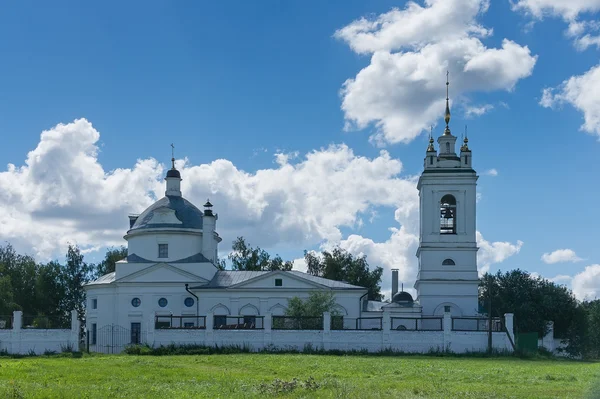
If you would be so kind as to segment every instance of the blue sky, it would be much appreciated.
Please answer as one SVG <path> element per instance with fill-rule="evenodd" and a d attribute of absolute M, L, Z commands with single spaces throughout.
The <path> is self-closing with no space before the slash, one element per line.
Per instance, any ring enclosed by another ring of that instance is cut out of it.
<path fill-rule="evenodd" d="M 378 158 L 382 149 L 404 166 L 398 178 L 405 179 L 420 173 L 427 139 L 425 132 L 401 142 L 369 140 L 382 129 L 376 116 L 364 126 L 344 127 L 369 104 L 356 102 L 351 114 L 343 109 L 343 83 L 374 63 L 374 51 L 356 52 L 352 44 L 356 37 L 341 37 L 335 32 L 364 17 L 374 21 L 396 8 L 403 13 L 407 4 L 401 1 L 362 2 L 280 1 L 244 2 L 106 2 L 95 4 L 71 1 L 50 3 L 16 2 L 4 5 L 0 17 L 0 129 L 5 145 L 0 147 L 0 163 L 23 167 L 30 151 L 39 148 L 41 132 L 84 117 L 99 134 L 97 161 L 107 175 L 116 169 L 133 169 L 138 160 L 155 159 L 166 165 L 170 159 L 170 143 L 175 142 L 177 159 L 187 158 L 189 166 L 207 165 L 218 159 L 229 160 L 237 170 L 253 174 L 259 170 L 278 169 L 275 153 L 299 153 L 290 163 L 304 161 L 306 153 L 345 143 L 355 157 Z M 593 211 L 599 193 L 596 160 L 600 130 L 581 131 L 585 116 L 600 114 L 600 106 L 560 84 L 574 76 L 582 76 L 598 64 L 598 48 L 577 46 L 577 40 L 594 30 L 569 36 L 565 31 L 576 23 L 593 19 L 600 5 L 591 0 L 586 10 L 563 9 L 551 0 L 540 11 L 523 0 L 512 6 L 508 1 L 500 1 L 452 0 L 460 8 L 462 2 L 481 9 L 470 21 L 492 31 L 479 36 L 457 30 L 433 42 L 395 37 L 398 42 L 383 50 L 391 54 L 421 52 L 429 45 L 451 48 L 459 36 L 476 38 L 488 49 L 502 48 L 505 37 L 528 51 L 533 67 L 523 67 L 512 79 L 507 71 L 487 70 L 474 77 L 439 60 L 439 74 L 425 73 L 430 92 L 439 80 L 439 99 L 414 100 L 416 105 L 444 100 L 444 69 L 451 68 L 452 130 L 459 137 L 466 123 L 479 180 L 478 229 L 489 243 L 524 244 L 500 262 L 491 262 L 491 270 L 521 268 L 552 278 L 558 275 L 574 276 L 600 261 Z M 390 227 L 400 228 L 401 221 L 393 218 L 398 206 L 375 201 L 364 210 L 352 209 L 351 214 L 364 222 L 327 226 L 341 231 L 343 241 L 352 233 L 379 243 L 390 239 Z M 58 257 L 67 238 L 89 248 L 101 248 L 87 255 L 93 260 L 103 253 L 101 235 L 74 234 L 53 244 L 50 240 L 41 252 L 20 229 L 5 229 L 0 238 L 17 243 L 25 251 Z M 300 258 L 303 249 L 317 249 L 333 240 L 327 234 L 300 241 L 265 239 L 258 233 L 249 240 L 289 259 Z M 10 195 L 4 195 L 4 211 L 17 213 L 32 223 L 44 223 L 50 232 L 54 223 L 69 224 L 70 204 L 62 202 L 59 217 L 48 218 L 49 209 L 18 207 Z M 559 249 L 572 249 L 582 261 L 545 264 L 540 257 Z M 443 106 L 433 121 L 429 110 L 416 108 L 411 113 L 424 124 L 436 123 L 434 135 L 442 134 Z M 420 85 L 396 86 L 389 80 L 390 91 L 421 99 Z M 469 106 L 493 106 L 480 116 L 466 116 Z M 215 204 L 222 223 L 231 224 L 225 205 Z M 540 105 L 544 88 L 555 88 L 546 106 Z M 58 180 L 70 188 L 81 183 L 64 176 Z M 409 104 L 382 101 L 401 111 Z M 389 128 L 393 137 L 402 137 L 403 128 Z M 424 10 L 437 7 L 434 2 L 416 4 Z M 109 228 L 119 231 L 127 228 L 125 220 Z M 117 207 L 120 214 L 142 210 Z M 5 185 L 11 169 L 3 166 Z M 368 254 L 374 265 L 381 255 Z M 30 195 L 51 195 L 39 189 Z M 269 223 L 265 214 L 255 223 Z M 593 88 L 591 79 L 581 90 Z M 225 240 L 220 249 L 224 251 L 230 246 Z M 393 117 L 393 107 L 383 119 Z M 496 169 L 497 177 L 485 172 Z M 369 221 L 373 210 L 378 216 Z M 233 226 L 226 239 L 234 235 Z"/>

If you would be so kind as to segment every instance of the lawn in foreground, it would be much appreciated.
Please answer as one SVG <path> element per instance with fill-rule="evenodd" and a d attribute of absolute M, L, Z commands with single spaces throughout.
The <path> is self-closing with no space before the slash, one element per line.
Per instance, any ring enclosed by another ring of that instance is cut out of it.
<path fill-rule="evenodd" d="M 0 359 L 0 397 L 31 398 L 237 398 L 278 396 L 282 397 L 369 398 L 389 397 L 404 398 L 600 398 L 592 394 L 592 386 L 600 387 L 600 364 L 569 361 L 545 360 L 525 360 L 505 358 L 396 357 L 252 354 L 228 355 L 168 356 L 161 357 L 116 355 L 88 356 L 81 358 L 44 357 L 19 359 Z M 298 378 L 298 384 L 279 384 L 276 380 L 289 382 Z"/>

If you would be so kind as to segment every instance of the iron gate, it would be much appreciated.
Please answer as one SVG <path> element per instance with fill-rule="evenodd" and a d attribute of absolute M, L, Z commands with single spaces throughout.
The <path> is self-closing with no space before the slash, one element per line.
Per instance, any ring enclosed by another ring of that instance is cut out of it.
<path fill-rule="evenodd" d="M 104 326 L 98 329 L 96 335 L 96 351 L 102 353 L 110 354 L 121 353 L 128 345 L 145 343 L 146 339 L 146 332 L 141 329 L 141 323 L 132 323 L 131 329 L 128 329 L 119 325 L 112 324 Z"/>

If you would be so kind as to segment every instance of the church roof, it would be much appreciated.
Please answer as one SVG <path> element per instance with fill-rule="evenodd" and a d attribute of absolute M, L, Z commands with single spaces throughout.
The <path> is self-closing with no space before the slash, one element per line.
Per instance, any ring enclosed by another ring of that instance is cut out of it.
<path fill-rule="evenodd" d="M 182 197 L 169 195 L 162 198 L 148 208 L 137 218 L 130 231 L 151 228 L 167 228 L 171 227 L 178 228 L 202 229 L 203 223 L 203 212 L 190 202 Z M 181 224 L 168 224 L 162 223 L 160 224 L 150 223 L 153 218 L 155 211 L 167 208 L 175 211 L 175 215 L 178 220 L 182 222 Z"/>
<path fill-rule="evenodd" d="M 334 289 L 364 289 L 364 287 L 357 286 L 338 281 L 328 279 L 311 275 L 303 272 L 297 271 L 228 271 L 217 271 L 212 280 L 207 284 L 191 288 L 196 289 L 225 289 L 255 278 L 263 276 L 270 273 L 279 273 L 288 274 Z"/>
<path fill-rule="evenodd" d="M 115 280 L 115 272 L 111 272 L 102 276 L 97 279 L 86 284 L 87 285 L 92 285 L 109 284 L 114 282 Z"/>

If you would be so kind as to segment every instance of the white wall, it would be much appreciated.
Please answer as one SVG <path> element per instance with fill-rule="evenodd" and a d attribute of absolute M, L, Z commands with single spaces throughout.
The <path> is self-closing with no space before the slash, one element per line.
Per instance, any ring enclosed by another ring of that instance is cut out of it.
<path fill-rule="evenodd" d="M 181 231 L 160 231 L 156 229 L 151 230 L 136 232 L 127 237 L 128 245 L 128 255 L 135 254 L 146 259 L 158 262 L 170 262 L 185 258 L 196 254 L 202 252 L 202 234 L 200 230 L 187 232 Z M 168 258 L 158 258 L 158 244 L 168 244 Z M 211 259 L 212 255 L 207 257 Z"/>
<path fill-rule="evenodd" d="M 0 329 L 0 352 L 5 350 L 12 354 L 28 354 L 32 351 L 39 355 L 47 351 L 61 352 L 62 349 L 70 346 L 75 351 L 79 351 L 79 331 L 80 325 L 75 311 L 72 312 L 71 329 L 22 329 L 22 312 L 16 311 L 13 315 L 13 329 Z"/>
<path fill-rule="evenodd" d="M 271 314 L 265 315 L 263 330 L 224 330 L 212 329 L 212 314 L 208 313 L 206 323 L 206 329 L 154 329 L 154 319 L 148 320 L 145 326 L 147 328 L 146 343 L 152 346 L 175 344 L 191 344 L 211 346 L 231 346 L 235 345 L 248 346 L 255 351 L 266 348 L 303 350 L 308 344 L 316 349 L 335 350 L 366 350 L 373 352 L 390 349 L 410 353 L 425 353 L 431 350 L 447 350 L 458 353 L 486 351 L 488 342 L 487 332 L 464 332 L 451 330 L 451 318 L 449 314 L 444 315 L 443 331 L 404 331 L 390 330 L 389 318 L 384 317 L 383 329 L 378 331 L 344 330 L 330 330 L 329 314 L 324 314 L 324 330 L 275 330 L 271 328 Z M 494 332 L 492 338 L 493 347 L 498 350 L 513 351 L 510 340 L 505 332 Z M 512 335 L 512 314 L 505 317 L 506 325 Z"/>

